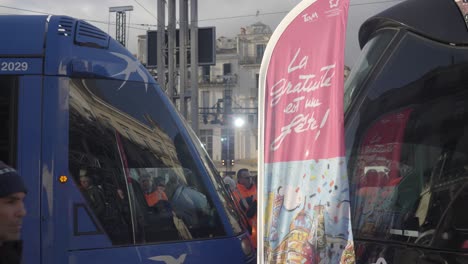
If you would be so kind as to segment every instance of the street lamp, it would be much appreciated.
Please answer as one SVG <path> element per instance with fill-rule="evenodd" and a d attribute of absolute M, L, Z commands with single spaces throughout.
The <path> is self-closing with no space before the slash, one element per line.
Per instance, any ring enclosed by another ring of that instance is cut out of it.
<path fill-rule="evenodd" d="M 226 150 L 226 154 L 224 157 L 225 162 L 224 163 L 226 175 L 230 169 L 234 166 L 234 162 L 235 156 L 230 154 L 234 149 L 230 146 L 233 142 L 231 138 L 233 136 L 234 136 L 233 132 L 235 128 L 239 128 L 243 126 L 245 123 L 244 119 L 240 117 L 233 118 L 231 115 L 228 119 L 227 117 L 227 123 L 225 123 L 226 127 L 224 131 L 224 136 L 222 136 L 221 140 L 226 147 L 225 150 Z"/>
<path fill-rule="evenodd" d="M 227 129 L 226 131 L 226 135 L 221 137 L 221 142 L 223 142 L 223 144 L 226 144 L 226 154 L 224 157 L 224 164 L 221 165 L 225 166 L 225 173 L 227 176 L 228 168 L 231 164 L 230 145 L 230 129 Z"/>
<path fill-rule="evenodd" d="M 235 163 L 235 153 L 230 152 L 234 152 L 235 148 L 234 144 L 235 140 L 234 139 L 235 133 L 236 128 L 239 128 L 245 126 L 245 119 L 241 116 L 237 116 L 230 115 L 224 115 L 224 123 L 221 127 L 221 135 L 214 134 L 210 136 L 219 138 L 221 145 L 221 165 L 224 169 L 226 176 L 230 170 L 231 170 Z M 220 171 L 224 170 L 221 167 L 220 170 Z M 230 145 L 233 144 L 233 146 Z"/>
<path fill-rule="evenodd" d="M 245 123 L 245 120 L 243 118 L 237 117 L 234 121 L 234 126 L 240 128 L 238 127 L 242 127 Z"/>

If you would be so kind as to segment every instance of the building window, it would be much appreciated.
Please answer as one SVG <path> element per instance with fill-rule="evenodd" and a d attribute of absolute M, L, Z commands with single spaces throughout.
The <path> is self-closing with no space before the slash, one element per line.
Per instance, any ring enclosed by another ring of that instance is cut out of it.
<path fill-rule="evenodd" d="M 266 46 L 265 44 L 260 44 L 256 45 L 256 63 L 261 63 Z"/>
<path fill-rule="evenodd" d="M 206 83 L 210 82 L 210 74 L 211 76 L 210 69 L 211 69 L 209 65 L 206 65 L 202 66 L 202 82 Z"/>
<path fill-rule="evenodd" d="M 209 101 L 209 95 L 210 95 L 209 91 L 202 91 L 202 107 L 207 108 L 208 108 L 210 104 Z"/>
<path fill-rule="evenodd" d="M 203 130 L 204 129 L 200 130 L 200 139 L 209 155 L 209 156 L 213 158 L 212 153 L 213 155 L 213 130 L 209 129 Z"/>
<path fill-rule="evenodd" d="M 206 125 L 208 119 L 208 115 L 210 111 L 209 92 L 210 91 L 202 91 L 202 97 L 201 95 L 202 100 L 201 104 L 203 116 L 203 120 Z"/>
<path fill-rule="evenodd" d="M 256 74 L 255 77 L 256 85 L 257 91 L 259 88 L 259 74 Z"/>
<path fill-rule="evenodd" d="M 254 125 L 255 120 L 255 116 L 253 115 L 248 115 L 248 122 L 250 125 Z"/>
<path fill-rule="evenodd" d="M 226 63 L 224 64 L 223 65 L 223 75 L 230 75 L 232 73 L 231 68 L 231 63 Z"/>

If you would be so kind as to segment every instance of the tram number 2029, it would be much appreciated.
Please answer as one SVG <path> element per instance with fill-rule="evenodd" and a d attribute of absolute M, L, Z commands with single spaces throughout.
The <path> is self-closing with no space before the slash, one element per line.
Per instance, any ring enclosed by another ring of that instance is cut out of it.
<path fill-rule="evenodd" d="M 0 65 L 0 71 L 27 71 L 29 66 L 27 62 L 1 62 Z"/>

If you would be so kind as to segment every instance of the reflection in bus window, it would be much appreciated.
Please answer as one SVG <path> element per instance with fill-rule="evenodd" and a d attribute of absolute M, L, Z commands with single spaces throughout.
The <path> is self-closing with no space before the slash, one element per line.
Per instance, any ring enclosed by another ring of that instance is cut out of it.
<path fill-rule="evenodd" d="M 110 80 L 82 79 L 71 80 L 70 94 L 70 170 L 76 181 L 88 178 L 94 187 L 83 188 L 83 194 L 107 235 L 114 244 L 139 243 L 186 240 L 224 236 L 225 232 L 219 218 L 218 213 L 206 191 L 192 156 L 188 151 L 187 146 L 154 88 L 142 83 L 125 82 Z M 95 204 L 90 196 L 102 198 L 104 205 L 116 209 L 125 226 L 116 224 L 106 214 L 107 210 Z M 124 241 L 114 233 L 126 237 Z M 119 232 L 113 232 L 118 228 Z"/>
<path fill-rule="evenodd" d="M 397 32 L 393 30 L 384 30 L 383 32 L 370 40 L 362 50 L 362 54 L 356 63 L 359 67 L 355 67 L 347 79 L 346 87 L 344 97 L 344 106 L 345 110 L 349 108 L 351 103 L 358 95 L 361 91 L 360 90 L 366 80 L 370 75 L 377 64 L 387 45 Z"/>
<path fill-rule="evenodd" d="M 353 233 L 359 239 L 365 238 L 413 244 L 440 249 L 468 250 L 468 212 L 465 204 L 468 197 L 468 95 L 466 89 L 468 82 L 468 60 L 466 48 L 454 47 L 423 39 L 408 33 L 392 51 L 393 55 L 377 77 L 369 83 L 363 98 L 364 104 L 356 111 L 350 114 L 348 127 L 353 127 L 357 129 L 347 131 L 347 138 L 354 138 L 349 149 L 349 170 L 351 181 L 352 212 L 355 223 Z M 397 65 L 413 65 L 411 70 L 395 67 Z M 413 63 L 416 58 L 424 58 L 424 62 Z"/>
<path fill-rule="evenodd" d="M 394 113 L 388 114 L 378 119 L 364 134 L 360 147 L 359 154 L 356 161 L 357 165 L 354 174 L 357 180 L 357 184 L 355 218 L 362 234 L 372 233 L 377 232 L 381 229 L 387 228 L 389 219 L 392 219 L 392 212 L 394 204 L 393 195 L 402 178 L 402 174 L 401 170 L 405 169 L 405 165 L 400 163 L 401 159 L 401 149 L 403 146 L 403 135 L 406 128 L 407 121 L 412 109 L 405 109 Z M 373 203 L 369 203 L 372 199 Z"/>

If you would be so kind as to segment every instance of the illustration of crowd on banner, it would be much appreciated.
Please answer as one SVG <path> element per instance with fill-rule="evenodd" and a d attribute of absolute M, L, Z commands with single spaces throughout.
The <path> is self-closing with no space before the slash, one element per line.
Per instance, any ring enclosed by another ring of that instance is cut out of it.
<path fill-rule="evenodd" d="M 262 63 L 260 84 L 262 100 L 260 109 L 264 119 L 261 141 L 264 148 L 260 162 L 261 178 L 263 189 L 263 248 L 262 257 L 265 263 L 354 263 L 354 252 L 350 220 L 349 192 L 344 147 L 343 84 L 344 60 L 344 44 L 349 0 L 304 0 L 290 12 L 277 28 L 269 43 Z"/>
<path fill-rule="evenodd" d="M 293 162 L 274 165 L 268 168 L 267 179 L 279 179 L 275 181 L 267 182 L 268 186 L 278 186 L 276 191 L 268 191 L 266 221 L 265 244 L 268 263 L 286 263 L 286 259 L 293 263 L 349 263 L 345 261 L 347 257 L 352 258 L 353 251 L 349 231 L 349 211 L 348 188 L 344 188 L 347 184 L 345 163 L 343 158 L 305 161 Z M 274 177 L 277 171 L 285 173 L 285 177 Z M 299 180 L 287 181 L 297 175 L 301 175 Z M 335 179 L 334 175 L 342 175 L 339 179 Z M 347 252 L 343 252 L 346 248 Z"/>

